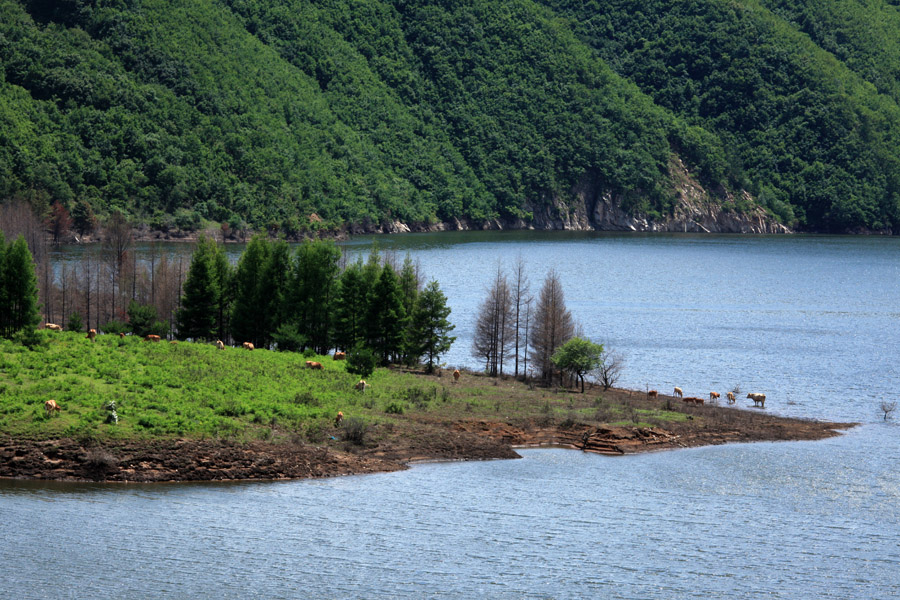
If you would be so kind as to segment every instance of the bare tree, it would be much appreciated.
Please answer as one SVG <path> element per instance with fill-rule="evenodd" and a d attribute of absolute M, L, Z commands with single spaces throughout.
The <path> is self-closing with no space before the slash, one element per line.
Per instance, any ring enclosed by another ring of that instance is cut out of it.
<path fill-rule="evenodd" d="M 512 321 L 511 316 L 512 300 L 507 279 L 498 264 L 496 276 L 487 296 L 481 306 L 476 323 L 475 335 L 473 341 L 473 355 L 485 359 L 485 370 L 491 377 L 502 373 L 503 363 L 509 355 L 509 349 L 513 335 L 511 330 Z"/>
<path fill-rule="evenodd" d="M 111 305 L 110 318 L 116 318 L 116 301 L 117 291 L 121 291 L 123 277 L 127 264 L 128 255 L 133 245 L 133 231 L 132 226 L 121 212 L 115 212 L 109 218 L 104 229 L 103 244 L 102 244 L 104 260 L 109 270 L 110 284 L 110 299 Z"/>
<path fill-rule="evenodd" d="M 514 333 L 514 374 L 517 378 L 519 374 L 519 360 L 527 346 L 527 341 L 520 344 L 527 335 L 527 315 L 532 299 L 530 292 L 530 283 L 525 270 L 524 259 L 520 253 L 513 269 L 512 299 L 514 323 L 513 329 Z"/>
<path fill-rule="evenodd" d="M 605 391 L 616 384 L 624 369 L 624 356 L 618 352 L 610 350 L 604 350 L 601 359 L 601 363 L 597 368 L 592 371 L 592 374 Z"/>
<path fill-rule="evenodd" d="M 531 346 L 532 350 L 531 355 L 535 368 L 540 371 L 542 380 L 547 384 L 551 381 L 554 369 L 551 358 L 556 349 L 574 336 L 575 326 L 570 312 L 566 309 L 562 286 L 556 271 L 552 269 L 547 275 L 539 295 L 538 302 L 535 310 Z"/>

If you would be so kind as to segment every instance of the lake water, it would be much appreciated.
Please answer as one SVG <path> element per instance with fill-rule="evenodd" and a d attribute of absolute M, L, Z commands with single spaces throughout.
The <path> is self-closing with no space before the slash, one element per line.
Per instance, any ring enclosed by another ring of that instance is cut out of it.
<path fill-rule="evenodd" d="M 900 427 L 882 421 L 879 402 L 896 399 L 900 383 L 900 238 L 595 235 L 524 233 L 415 235 L 377 239 L 381 248 L 411 254 L 448 295 L 459 338 L 446 362 L 474 367 L 470 333 L 475 311 L 499 261 L 510 267 L 520 253 L 527 262 L 535 293 L 548 267 L 560 272 L 568 305 L 588 336 L 625 354 L 624 386 L 668 390 L 676 384 L 697 396 L 734 387 L 767 393 L 766 410 L 779 414 L 863 423 L 841 437 L 818 442 L 743 444 L 622 457 L 607 457 L 562 450 L 523 450 L 523 460 L 419 465 L 404 473 L 280 483 L 126 486 L 0 482 L 0 598 L 235 598 L 360 597 L 535 598 L 892 598 L 900 595 Z M 350 252 L 366 252 L 371 239 L 357 239 L 348 244 Z"/>

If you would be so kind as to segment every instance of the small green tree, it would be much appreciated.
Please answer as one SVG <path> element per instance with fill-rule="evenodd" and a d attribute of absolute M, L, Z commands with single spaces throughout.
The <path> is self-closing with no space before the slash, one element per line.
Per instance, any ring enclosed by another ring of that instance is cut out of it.
<path fill-rule="evenodd" d="M 83 322 L 82 317 L 79 312 L 73 312 L 70 316 L 65 328 L 69 331 L 74 331 L 79 332 L 84 330 L 84 326 Z"/>
<path fill-rule="evenodd" d="M 346 359 L 346 368 L 347 372 L 359 375 L 363 379 L 369 377 L 374 371 L 377 362 L 377 358 L 374 352 L 370 349 L 364 346 L 358 345 L 351 350 Z"/>
<path fill-rule="evenodd" d="M 127 309 L 127 313 L 129 320 L 129 328 L 134 335 L 142 337 L 153 334 L 163 336 L 165 335 L 168 329 L 168 323 L 157 319 L 157 309 L 151 305 L 142 305 L 133 300 L 130 301 Z"/>
<path fill-rule="evenodd" d="M 584 375 L 595 369 L 601 364 L 603 356 L 603 346 L 584 339 L 575 337 L 570 339 L 556 350 L 551 358 L 552 363 L 561 370 L 571 373 L 579 378 L 581 382 L 581 393 L 584 393 Z"/>
<path fill-rule="evenodd" d="M 20 235 L 14 242 L 5 248 L 0 266 L 0 334 L 10 339 L 17 331 L 33 331 L 41 319 L 38 298 L 38 289 L 33 258 L 24 237 Z M 2 235 L 0 235 L 0 246 L 4 245 Z"/>
<path fill-rule="evenodd" d="M 367 321 L 368 329 L 368 344 L 379 354 L 382 364 L 389 364 L 392 358 L 398 358 L 403 348 L 407 320 L 407 316 L 402 299 L 402 293 L 396 274 L 389 264 L 384 266 L 371 292 L 369 300 Z"/>
<path fill-rule="evenodd" d="M 411 352 L 417 359 L 423 355 L 427 356 L 428 361 L 426 367 L 427 372 L 432 372 L 437 358 L 442 354 L 448 351 L 456 338 L 448 334 L 456 327 L 446 318 L 450 316 L 451 310 L 447 303 L 446 297 L 440 289 L 437 280 L 432 280 L 419 295 L 413 313 L 410 344 Z"/>

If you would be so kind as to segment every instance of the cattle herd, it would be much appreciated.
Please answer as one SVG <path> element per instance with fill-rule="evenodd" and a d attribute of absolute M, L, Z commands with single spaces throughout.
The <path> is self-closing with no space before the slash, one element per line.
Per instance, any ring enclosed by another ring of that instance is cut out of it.
<path fill-rule="evenodd" d="M 699 397 L 691 396 L 685 397 L 681 387 L 674 387 L 673 393 L 673 397 L 677 397 L 682 398 L 682 401 L 687 404 L 704 404 L 704 399 Z M 761 393 L 748 393 L 747 398 L 752 399 L 755 406 L 765 408 L 766 395 Z M 726 396 L 729 405 L 736 404 L 736 398 L 734 392 L 727 392 Z M 718 392 L 710 391 L 709 396 L 710 402 L 716 402 L 721 397 Z M 647 399 L 657 399 L 659 394 L 657 390 L 647 390 Z"/>

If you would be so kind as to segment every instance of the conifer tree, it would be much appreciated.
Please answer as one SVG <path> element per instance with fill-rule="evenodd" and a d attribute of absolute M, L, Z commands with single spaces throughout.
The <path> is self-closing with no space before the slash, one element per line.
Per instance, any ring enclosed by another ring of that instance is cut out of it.
<path fill-rule="evenodd" d="M 417 359 L 423 356 L 427 356 L 426 371 L 433 372 L 435 360 L 442 354 L 448 351 L 456 338 L 448 334 L 456 327 L 448 320 L 451 310 L 447 303 L 446 297 L 440 289 L 437 280 L 432 280 L 419 295 L 413 314 L 411 329 L 411 346 L 413 356 Z"/>
<path fill-rule="evenodd" d="M 386 263 L 370 294 L 368 305 L 367 327 L 368 327 L 367 343 L 379 356 L 383 364 L 388 364 L 393 359 L 398 358 L 403 348 L 405 330 L 407 318 L 402 299 L 402 293 L 397 276 L 390 265 Z"/>
<path fill-rule="evenodd" d="M 258 346 L 264 334 L 267 324 L 265 315 L 260 312 L 259 307 L 261 303 L 261 291 L 260 280 L 268 257 L 269 245 L 266 239 L 261 236 L 254 236 L 248 244 L 239 261 L 234 277 L 234 299 L 232 309 L 231 328 L 234 340 L 239 343 L 250 342 Z"/>
<path fill-rule="evenodd" d="M 334 305 L 336 300 L 339 269 L 340 251 L 331 241 L 306 241 L 297 249 L 294 273 L 290 291 L 291 318 L 296 320 L 299 332 L 308 338 L 311 347 L 321 354 L 327 353 L 332 345 L 333 321 Z"/>
<path fill-rule="evenodd" d="M 562 287 L 558 274 L 552 269 L 547 275 L 540 293 L 534 316 L 534 329 L 531 341 L 532 353 L 532 361 L 536 368 L 540 369 L 542 378 L 547 384 L 551 381 L 553 370 L 552 356 L 557 349 L 574 336 L 575 328 L 571 313 L 566 309 Z"/>
<path fill-rule="evenodd" d="M 280 325 L 288 321 L 286 304 L 292 267 L 290 248 L 284 240 L 269 242 L 269 249 L 258 284 L 259 288 L 259 297 L 257 309 L 265 325 L 256 343 L 263 345 L 269 345 Z"/>
<path fill-rule="evenodd" d="M 177 315 L 178 336 L 183 339 L 190 338 L 208 340 L 213 337 L 217 330 L 220 289 L 215 259 L 216 249 L 215 241 L 201 236 L 192 258 L 185 283 L 180 309 Z"/>
<path fill-rule="evenodd" d="M 365 340 L 366 334 L 365 322 L 367 311 L 369 290 L 366 285 L 363 273 L 363 264 L 361 260 L 348 266 L 339 277 L 335 314 L 335 346 L 346 352 Z"/>
<path fill-rule="evenodd" d="M 38 289 L 34 261 L 24 237 L 20 235 L 9 247 L 4 245 L 2 236 L 0 236 L 0 245 L 4 246 L 0 270 L 0 324 L 0 333 L 5 337 L 11 337 L 18 331 L 33 331 L 41 319 L 38 301 Z"/>

